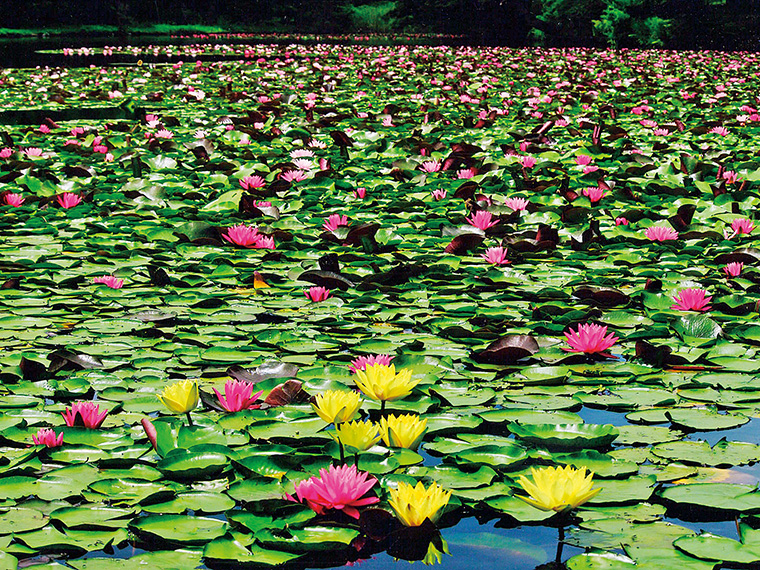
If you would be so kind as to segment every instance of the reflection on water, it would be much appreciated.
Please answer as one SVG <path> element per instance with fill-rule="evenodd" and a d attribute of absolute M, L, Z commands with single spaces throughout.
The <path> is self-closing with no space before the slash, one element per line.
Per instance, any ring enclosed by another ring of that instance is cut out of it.
<path fill-rule="evenodd" d="M 448 544 L 450 555 L 442 555 L 440 564 L 435 564 L 435 568 L 443 570 L 489 570 L 494 569 L 517 570 L 534 570 L 537 566 L 552 560 L 557 547 L 557 529 L 540 526 L 524 526 L 506 529 L 495 527 L 495 520 L 481 525 L 475 518 L 464 519 L 454 527 L 442 530 L 441 534 Z M 354 564 L 365 570 L 395 570 L 410 567 L 409 562 L 395 560 L 385 553 L 380 553 L 367 560 L 359 561 Z M 566 546 L 564 552 L 564 560 L 580 553 L 582 549 Z M 410 565 L 420 569 L 426 566 L 421 562 L 415 562 Z"/>

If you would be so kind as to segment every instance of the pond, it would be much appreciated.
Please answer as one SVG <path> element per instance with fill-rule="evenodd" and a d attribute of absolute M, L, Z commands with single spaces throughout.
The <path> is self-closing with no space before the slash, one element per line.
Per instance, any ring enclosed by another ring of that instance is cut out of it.
<path fill-rule="evenodd" d="M 756 56 L 747 54 L 512 49 L 463 46 L 330 45 L 326 43 L 178 41 L 87 39 L 88 50 L 67 37 L 0 43 L 5 68 L 0 74 L 0 360 L 0 567 L 87 568 L 370 567 L 437 565 L 443 568 L 551 568 L 560 542 L 562 567 L 573 570 L 631 568 L 702 570 L 760 562 L 758 479 L 760 396 L 756 214 L 760 165 L 754 147 L 758 131 Z"/>

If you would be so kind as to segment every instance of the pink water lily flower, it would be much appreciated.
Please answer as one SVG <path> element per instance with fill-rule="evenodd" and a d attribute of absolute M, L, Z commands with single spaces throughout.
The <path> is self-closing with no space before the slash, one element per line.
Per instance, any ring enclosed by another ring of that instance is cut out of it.
<path fill-rule="evenodd" d="M 251 246 L 255 249 L 272 249 L 272 250 L 276 249 L 274 238 L 270 236 L 266 236 L 262 234 L 259 234 L 257 241 Z"/>
<path fill-rule="evenodd" d="M 290 170 L 281 174 L 281 178 L 289 182 L 297 182 L 302 181 L 307 179 L 308 177 L 307 173 L 302 170 Z"/>
<path fill-rule="evenodd" d="M 607 195 L 605 190 L 601 188 L 595 187 L 592 187 L 583 189 L 583 195 L 588 197 L 591 203 L 597 202 L 606 195 Z"/>
<path fill-rule="evenodd" d="M 377 483 L 376 479 L 365 472 L 359 472 L 355 465 L 345 465 L 338 467 L 331 465 L 328 470 L 320 469 L 319 476 L 298 483 L 295 487 L 296 498 L 290 495 L 286 495 L 287 499 L 294 502 L 305 503 L 318 514 L 322 514 L 327 510 L 332 509 L 341 510 L 349 516 L 355 519 L 359 519 L 359 512 L 357 507 L 378 503 L 380 499 L 373 496 L 361 498 Z"/>
<path fill-rule="evenodd" d="M 734 171 L 728 170 L 723 172 L 722 179 L 725 180 L 726 184 L 734 184 L 740 180 L 738 173 Z"/>
<path fill-rule="evenodd" d="M 477 174 L 476 173 L 475 169 L 471 168 L 467 168 L 465 169 L 459 170 L 457 173 L 457 178 L 460 179 L 469 179 L 475 176 Z"/>
<path fill-rule="evenodd" d="M 359 199 L 364 199 L 366 195 L 366 188 L 364 187 L 360 187 L 355 190 L 354 191 L 354 196 Z"/>
<path fill-rule="evenodd" d="M 37 147 L 30 147 L 23 150 L 24 154 L 28 157 L 40 157 L 44 154 L 43 153 L 42 149 Z"/>
<path fill-rule="evenodd" d="M 58 447 L 62 445 L 63 441 L 63 432 L 57 435 L 53 429 L 40 428 L 37 434 L 32 436 L 33 442 L 36 445 L 44 445 L 50 448 Z"/>
<path fill-rule="evenodd" d="M 81 196 L 74 193 L 66 192 L 56 196 L 57 201 L 62 208 L 68 209 L 72 208 L 78 205 L 82 200 Z"/>
<path fill-rule="evenodd" d="M 629 220 L 624 217 L 616 217 L 615 220 L 615 224 L 616 226 L 623 225 L 629 225 Z"/>
<path fill-rule="evenodd" d="M 731 227 L 735 235 L 744 234 L 749 234 L 753 231 L 754 227 L 754 223 L 749 219 L 743 218 L 741 219 L 736 219 L 731 223 Z"/>
<path fill-rule="evenodd" d="M 511 263 L 507 258 L 507 249 L 502 247 L 489 247 L 486 251 L 482 256 L 487 262 L 496 265 L 506 265 Z"/>
<path fill-rule="evenodd" d="M 12 148 L 6 147 L 0 150 L 0 158 L 5 159 L 9 158 L 13 153 L 14 152 Z"/>
<path fill-rule="evenodd" d="M 580 166 L 586 166 L 590 164 L 593 160 L 591 156 L 585 155 L 579 155 L 574 158 L 576 164 Z"/>
<path fill-rule="evenodd" d="M 527 169 L 532 168 L 537 164 L 537 159 L 532 156 L 521 156 L 519 160 L 522 167 Z"/>
<path fill-rule="evenodd" d="M 575 331 L 571 328 L 569 332 L 564 333 L 570 348 L 562 348 L 568 352 L 581 352 L 587 354 L 592 354 L 597 353 L 606 356 L 610 356 L 604 352 L 614 345 L 618 338 L 613 333 L 607 334 L 607 326 L 592 324 L 580 324 Z"/>
<path fill-rule="evenodd" d="M 722 269 L 728 278 L 735 277 L 739 276 L 743 270 L 744 262 L 733 262 L 728 264 Z"/>
<path fill-rule="evenodd" d="M 678 232 L 670 228 L 658 226 L 651 226 L 645 230 L 645 236 L 652 241 L 660 242 L 670 240 L 678 240 Z"/>
<path fill-rule="evenodd" d="M 707 311 L 711 308 L 708 304 L 713 296 L 706 296 L 706 290 L 699 288 L 688 288 L 682 290 L 677 294 L 673 298 L 676 303 L 670 307 L 671 309 L 683 311 L 696 311 L 703 312 Z"/>
<path fill-rule="evenodd" d="M 378 355 L 360 356 L 355 359 L 350 363 L 349 368 L 354 374 L 359 370 L 364 370 L 369 366 L 379 365 L 390 366 L 394 356 L 379 354 Z"/>
<path fill-rule="evenodd" d="M 118 289 L 122 288 L 124 283 L 123 279 L 120 279 L 113 276 L 101 276 L 93 278 L 93 283 L 99 284 L 103 284 L 110 288 L 114 289 Z"/>
<path fill-rule="evenodd" d="M 256 227 L 247 226 L 244 224 L 239 224 L 228 228 L 226 233 L 222 235 L 223 239 L 235 245 L 243 247 L 253 247 L 260 241 L 260 235 Z"/>
<path fill-rule="evenodd" d="M 246 190 L 250 190 L 258 188 L 261 188 L 265 186 L 265 180 L 261 176 L 256 175 L 252 176 L 247 176 L 240 179 L 239 183 L 242 188 Z"/>
<path fill-rule="evenodd" d="M 420 167 L 421 170 L 428 173 L 432 173 L 440 171 L 441 167 L 441 163 L 435 159 L 430 161 L 426 161 L 421 164 Z"/>
<path fill-rule="evenodd" d="M 312 287 L 304 291 L 305 296 L 313 302 L 320 302 L 325 300 L 331 297 L 330 289 L 324 288 L 326 287 Z"/>
<path fill-rule="evenodd" d="M 436 189 L 431 193 L 434 200 L 437 201 L 443 200 L 447 195 L 447 190 L 443 189 Z"/>
<path fill-rule="evenodd" d="M 85 401 L 83 402 L 76 402 L 70 407 L 65 410 L 62 415 L 67 426 L 71 427 L 76 425 L 83 426 L 87 428 L 98 428 L 103 423 L 109 411 L 105 409 L 101 411 L 98 405 L 91 401 Z"/>
<path fill-rule="evenodd" d="M 309 171 L 314 169 L 314 164 L 311 159 L 302 158 L 300 159 L 294 159 L 293 164 L 299 169 L 305 171 Z"/>
<path fill-rule="evenodd" d="M 492 214 L 487 211 L 483 210 L 476 212 L 469 218 L 466 220 L 473 226 L 484 231 L 493 226 L 499 223 L 499 220 L 492 220 Z"/>
<path fill-rule="evenodd" d="M 349 226 L 350 224 L 347 215 L 332 214 L 325 220 L 322 227 L 327 231 L 334 232 L 341 226 Z"/>
<path fill-rule="evenodd" d="M 19 207 L 25 202 L 25 198 L 22 197 L 21 194 L 9 192 L 10 193 L 5 194 L 4 199 L 4 204 L 14 207 Z"/>
<path fill-rule="evenodd" d="M 213 388 L 219 403 L 223 408 L 229 412 L 237 412 L 246 409 L 256 409 L 261 406 L 256 403 L 263 393 L 263 390 L 253 394 L 254 385 L 252 382 L 240 381 L 236 379 L 226 381 L 224 389 L 225 394 L 223 395 L 215 388 Z"/>
<path fill-rule="evenodd" d="M 707 131 L 711 134 L 717 134 L 721 136 L 727 136 L 729 133 L 728 129 L 724 127 L 720 126 L 716 127 L 714 127 Z"/>
<path fill-rule="evenodd" d="M 518 197 L 513 197 L 505 199 L 505 205 L 514 211 L 522 211 L 526 209 L 529 202 L 527 199 Z"/>

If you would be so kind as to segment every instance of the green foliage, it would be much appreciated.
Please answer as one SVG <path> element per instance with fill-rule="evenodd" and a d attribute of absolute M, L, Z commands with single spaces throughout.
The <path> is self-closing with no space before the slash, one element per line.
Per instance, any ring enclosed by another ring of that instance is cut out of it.
<path fill-rule="evenodd" d="M 542 31 L 546 46 L 579 45 L 582 38 L 593 38 L 593 20 L 601 15 L 605 7 L 605 2 L 601 0 L 544 0 L 539 2 L 539 7 L 536 13 L 537 28 Z"/>
<path fill-rule="evenodd" d="M 395 29 L 397 22 L 396 18 L 391 15 L 397 8 L 395 1 L 385 1 L 380 3 L 353 5 L 346 6 L 353 28 L 360 31 L 381 32 L 386 32 Z"/>
<path fill-rule="evenodd" d="M 652 2 L 648 0 L 606 0 L 607 5 L 599 19 L 593 21 L 594 33 L 604 39 L 606 45 L 613 47 L 641 47 L 645 48 L 660 47 L 664 45 L 670 26 L 671 21 L 655 14 L 664 2 Z"/>
<path fill-rule="evenodd" d="M 659 48 L 664 47 L 672 24 L 671 20 L 666 19 L 656 16 L 652 16 L 642 20 L 636 20 L 631 24 L 632 32 L 632 36 L 637 45 L 655 48 Z"/>
<path fill-rule="evenodd" d="M 602 14 L 601 19 L 593 21 L 594 32 L 604 38 L 607 45 L 617 48 L 630 22 L 631 16 L 626 12 L 613 5 L 608 5 Z"/>

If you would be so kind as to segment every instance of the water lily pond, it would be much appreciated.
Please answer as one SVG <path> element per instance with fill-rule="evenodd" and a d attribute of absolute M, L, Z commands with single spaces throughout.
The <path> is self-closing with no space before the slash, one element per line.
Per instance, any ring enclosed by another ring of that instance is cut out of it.
<path fill-rule="evenodd" d="M 55 55 L 69 66 L 0 69 L 0 569 L 201 568 L 327 568 L 358 564 L 376 570 L 413 564 L 447 568 L 712 570 L 760 565 L 760 374 L 760 275 L 755 222 L 760 177 L 757 55 L 746 54 L 304 44 L 223 44 L 215 38 L 177 46 L 66 47 Z"/>

